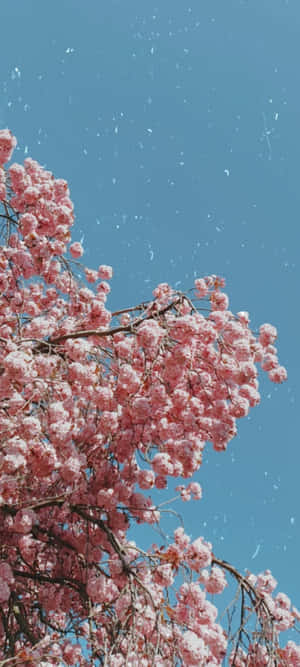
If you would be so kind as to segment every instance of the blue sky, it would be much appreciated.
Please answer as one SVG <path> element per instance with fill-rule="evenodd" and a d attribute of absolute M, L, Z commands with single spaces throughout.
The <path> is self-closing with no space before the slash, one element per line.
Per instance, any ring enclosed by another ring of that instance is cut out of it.
<path fill-rule="evenodd" d="M 143 0 L 52 0 L 51 4 L 30 0 L 20 3 L 1 4 L 0 125 L 11 129 L 20 142 L 14 159 L 21 161 L 29 155 L 69 182 L 76 213 L 74 240 L 83 239 L 86 263 L 94 269 L 101 263 L 114 265 L 110 308 L 129 306 L 151 297 L 152 289 L 162 280 L 184 290 L 192 286 L 195 277 L 214 273 L 225 276 L 232 311 L 249 310 L 254 330 L 265 321 L 278 327 L 280 360 L 288 368 L 289 382 L 279 387 L 262 380 L 262 404 L 240 423 L 239 433 L 224 455 L 208 449 L 204 464 L 196 477 L 203 485 L 204 497 L 201 503 L 186 504 L 181 508 L 187 532 L 195 538 L 200 534 L 214 543 L 214 553 L 240 567 L 258 572 L 269 567 L 283 589 L 300 608 L 300 580 L 298 574 L 300 550 L 299 470 L 300 464 L 297 406 L 299 395 L 299 123 L 299 58 L 300 8 L 298 0 L 183 0 L 179 2 Z"/>

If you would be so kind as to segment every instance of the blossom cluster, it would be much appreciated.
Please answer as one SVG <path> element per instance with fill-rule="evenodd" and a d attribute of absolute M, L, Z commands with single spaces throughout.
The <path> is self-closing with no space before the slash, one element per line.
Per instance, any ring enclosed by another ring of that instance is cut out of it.
<path fill-rule="evenodd" d="M 36 665 L 89 665 L 81 644 L 65 640 L 71 622 L 95 659 L 113 666 L 171 667 L 178 658 L 182 665 L 220 666 L 228 649 L 228 638 L 217 619 L 218 611 L 206 596 L 220 594 L 227 584 L 223 566 L 213 556 L 211 544 L 200 537 L 192 542 L 182 529 L 175 531 L 174 541 L 162 550 L 155 547 L 146 554 L 128 539 L 128 531 L 133 523 L 158 524 L 160 513 L 148 491 L 167 487 L 169 477 L 191 479 L 201 465 L 204 447 L 210 442 L 216 451 L 224 451 L 237 432 L 238 421 L 260 402 L 257 364 L 277 384 L 286 379 L 286 369 L 279 364 L 275 343 L 277 335 L 275 327 L 264 323 L 256 334 L 252 333 L 248 312 L 231 313 L 223 279 L 214 275 L 196 279 L 192 296 L 178 292 L 164 282 L 155 288 L 151 302 L 111 314 L 107 307 L 113 268 L 101 263 L 97 269 L 84 268 L 85 283 L 75 273 L 84 248 L 70 237 L 75 216 L 67 183 L 31 159 L 5 167 L 17 142 L 9 130 L 0 130 L 0 220 L 5 239 L 0 253 L 0 514 L 1 518 L 0 601 L 7 622 L 0 624 L 0 657 L 19 656 L 24 665 L 29 657 Z M 292 627 L 298 615 L 284 594 L 274 596 L 269 573 L 248 580 L 272 616 L 275 635 Z M 233 653 L 234 664 L 248 665 L 248 659 L 269 653 L 255 641 L 246 653 L 239 646 Z M 192 480 L 177 486 L 182 501 L 202 499 L 200 483 Z M 191 578 L 178 586 L 174 606 L 168 603 L 168 588 L 177 585 L 177 574 L 183 564 Z M 286 665 L 298 665 L 299 648 L 290 641 L 282 651 Z"/>

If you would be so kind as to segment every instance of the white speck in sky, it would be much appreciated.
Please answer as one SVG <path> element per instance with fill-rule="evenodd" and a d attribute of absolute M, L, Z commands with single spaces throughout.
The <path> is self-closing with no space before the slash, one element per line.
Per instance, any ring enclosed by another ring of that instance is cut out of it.
<path fill-rule="evenodd" d="M 252 559 L 255 559 L 257 556 L 260 550 L 261 545 L 259 544 L 258 544 L 255 550 L 255 551 L 252 556 Z"/>
<path fill-rule="evenodd" d="M 13 80 L 21 77 L 21 73 L 18 67 L 14 67 L 12 71 L 11 72 L 11 79 Z"/>
<path fill-rule="evenodd" d="M 230 173 L 229 169 L 224 169 L 224 172 L 228 177 Z"/>
<path fill-rule="evenodd" d="M 277 121 L 279 116 L 279 114 L 280 113 L 276 112 L 274 117 L 275 121 Z"/>
<path fill-rule="evenodd" d="M 115 185 L 117 181 L 116 177 L 113 177 L 112 180 L 113 185 Z"/>
<path fill-rule="evenodd" d="M 152 134 L 153 130 L 151 128 L 147 128 L 147 132 L 151 134 Z"/>
<path fill-rule="evenodd" d="M 75 49 L 70 47 L 68 47 L 65 51 L 66 54 L 70 54 L 74 53 Z"/>
<path fill-rule="evenodd" d="M 295 523 L 295 517 L 290 517 L 290 521 L 291 525 L 294 525 Z"/>

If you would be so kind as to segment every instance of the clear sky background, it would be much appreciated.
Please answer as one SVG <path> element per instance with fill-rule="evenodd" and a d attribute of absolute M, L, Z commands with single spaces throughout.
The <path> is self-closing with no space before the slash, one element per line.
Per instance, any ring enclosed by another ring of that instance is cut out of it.
<path fill-rule="evenodd" d="M 109 308 L 125 307 L 151 298 L 152 289 L 163 280 L 183 290 L 193 286 L 194 278 L 213 273 L 225 276 L 232 311 L 249 310 L 253 329 L 267 321 L 278 327 L 280 362 L 288 367 L 289 382 L 278 387 L 263 379 L 261 405 L 239 423 L 239 433 L 224 455 L 207 448 L 204 464 L 195 477 L 203 486 L 204 500 L 181 507 L 187 532 L 195 538 L 200 534 L 214 543 L 214 552 L 240 568 L 257 572 L 270 568 L 284 590 L 300 608 L 299 409 L 299 266 L 300 172 L 299 110 L 300 0 L 103 0 L 1 1 L 0 6 L 1 35 L 0 82 L 0 127 L 9 127 L 18 138 L 17 162 L 31 155 L 59 177 L 68 179 L 77 217 L 72 239 L 84 241 L 86 263 L 93 269 L 103 262 L 115 267 Z"/>

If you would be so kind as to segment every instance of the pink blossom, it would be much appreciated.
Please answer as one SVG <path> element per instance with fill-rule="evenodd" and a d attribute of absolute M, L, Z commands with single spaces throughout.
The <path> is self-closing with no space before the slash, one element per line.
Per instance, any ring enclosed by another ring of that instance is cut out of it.
<path fill-rule="evenodd" d="M 26 534 L 31 532 L 32 526 L 37 520 L 35 512 L 31 509 L 24 509 L 18 511 L 15 517 L 14 522 L 14 529 L 17 533 Z"/>
<path fill-rule="evenodd" d="M 212 308 L 215 310 L 219 310 L 224 311 L 228 309 L 229 301 L 228 297 L 225 293 L 217 291 L 212 292 L 211 296 L 210 296 Z"/>
<path fill-rule="evenodd" d="M 262 594 L 265 593 L 272 593 L 275 588 L 276 588 L 277 584 L 277 582 L 270 572 L 270 570 L 266 570 L 265 572 L 258 575 L 256 581 L 255 585 L 258 592 Z"/>
<path fill-rule="evenodd" d="M 100 420 L 101 428 L 102 432 L 107 436 L 110 434 L 117 433 L 119 425 L 119 420 L 117 412 L 113 411 L 104 411 L 101 416 Z"/>
<path fill-rule="evenodd" d="M 108 603 L 118 597 L 119 593 L 118 589 L 112 580 L 106 578 L 100 575 L 101 576 L 94 576 L 90 577 L 87 586 L 87 592 L 93 602 L 104 602 Z"/>
<path fill-rule="evenodd" d="M 154 456 L 154 457 L 152 461 L 152 467 L 156 474 L 161 475 L 171 475 L 173 471 L 173 467 L 170 456 L 168 454 L 164 453 L 159 453 Z"/>
<path fill-rule="evenodd" d="M 300 665 L 300 646 L 296 645 L 296 643 L 292 641 L 288 641 L 287 645 L 286 646 L 282 651 L 282 656 L 283 658 L 290 667 L 299 667 Z"/>
<path fill-rule="evenodd" d="M 200 500 L 202 497 L 202 489 L 199 483 L 195 482 L 190 482 L 187 487 L 187 490 L 192 493 L 194 501 L 195 500 Z"/>
<path fill-rule="evenodd" d="M 2 466 L 2 472 L 10 474 L 15 472 L 23 468 L 24 469 L 26 465 L 26 460 L 24 456 L 20 453 L 16 452 L 11 452 L 13 453 L 7 454 L 3 457 Z"/>
<path fill-rule="evenodd" d="M 148 489 L 153 487 L 155 482 L 155 476 L 152 470 L 139 470 L 137 474 L 137 480 L 140 487 L 140 488 L 144 489 Z"/>
<path fill-rule="evenodd" d="M 109 280 L 111 279 L 113 274 L 113 270 L 111 266 L 105 265 L 100 265 L 98 269 L 98 277 L 103 280 Z"/>
<path fill-rule="evenodd" d="M 164 331 L 159 325 L 156 321 L 150 320 L 144 322 L 139 326 L 138 331 L 138 338 L 139 344 L 146 348 L 156 347 L 164 335 Z"/>
<path fill-rule="evenodd" d="M 248 384 L 245 384 L 240 387 L 239 394 L 244 397 L 249 401 L 249 405 L 252 407 L 259 404 L 260 400 L 260 395 L 258 391 L 255 388 Z"/>
<path fill-rule="evenodd" d="M 202 298 L 206 296 L 208 292 L 208 287 L 204 279 L 203 279 L 197 278 L 199 279 L 195 279 L 194 284 L 196 291 L 196 295 L 198 298 Z"/>
<path fill-rule="evenodd" d="M 198 326 L 196 321 L 194 317 L 190 315 L 184 315 L 180 319 L 176 319 L 170 327 L 170 333 L 171 337 L 181 343 L 189 342 L 190 337 L 196 334 L 198 330 Z"/>
<path fill-rule="evenodd" d="M 9 563 L 4 561 L 0 561 L 0 580 L 1 580 L 5 581 L 8 585 L 12 585 L 15 581 L 12 569 Z"/>
<path fill-rule="evenodd" d="M 7 162 L 11 159 L 12 153 L 17 144 L 17 140 L 8 129 L 3 129 L 5 130 L 0 130 L 0 166 Z"/>
<path fill-rule="evenodd" d="M 189 501 L 191 499 L 191 495 L 187 489 L 182 485 L 178 485 L 175 490 L 179 492 L 180 494 L 181 500 L 185 502 Z"/>
<path fill-rule="evenodd" d="M 180 642 L 180 648 L 183 661 L 185 665 L 190 666 L 194 665 L 199 666 L 204 659 L 207 655 L 207 650 L 205 646 L 204 641 L 200 638 L 192 631 L 189 630 L 184 633 Z"/>
<path fill-rule="evenodd" d="M 80 473 L 81 468 L 81 464 L 78 458 L 71 457 L 60 467 L 60 473 L 63 479 L 69 483 L 75 482 L 78 478 Z"/>
<path fill-rule="evenodd" d="M 287 373 L 286 369 L 282 366 L 277 366 L 277 367 L 269 371 L 268 375 L 270 380 L 273 382 L 277 383 L 281 383 L 287 379 Z"/>
<path fill-rule="evenodd" d="M 91 370 L 85 365 L 79 362 L 74 362 L 69 365 L 69 377 L 70 381 L 75 381 L 79 382 L 84 385 L 90 383 L 91 379 Z"/>
<path fill-rule="evenodd" d="M 118 383 L 122 389 L 126 389 L 129 393 L 133 393 L 137 391 L 140 385 L 140 380 L 138 374 L 134 371 L 130 365 L 126 364 L 121 367 L 120 371 Z"/>
<path fill-rule="evenodd" d="M 266 354 L 263 359 L 261 363 L 262 370 L 269 371 L 278 367 L 278 359 L 276 355 L 272 354 Z"/>
<path fill-rule="evenodd" d="M 23 235 L 24 236 L 28 237 L 27 236 L 36 230 L 38 226 L 38 222 L 37 217 L 30 213 L 24 213 L 20 218 L 20 229 Z"/>
<path fill-rule="evenodd" d="M 287 630 L 293 627 L 295 620 L 291 612 L 284 608 L 280 607 L 279 609 L 277 608 L 274 613 L 276 621 L 276 624 L 275 624 L 277 631 L 282 632 Z"/>
<path fill-rule="evenodd" d="M 260 326 L 260 328 L 259 341 L 263 347 L 265 347 L 276 340 L 277 336 L 277 331 L 275 327 L 269 324 L 264 324 Z"/>
<path fill-rule="evenodd" d="M 84 251 L 80 242 L 75 242 L 69 247 L 69 251 L 72 256 L 74 259 L 78 259 L 82 256 Z"/>
<path fill-rule="evenodd" d="M 18 546 L 22 555 L 25 560 L 33 562 L 36 556 L 37 550 L 37 546 L 36 542 L 31 535 L 27 534 L 23 534 L 18 541 Z"/>
<path fill-rule="evenodd" d="M 29 186 L 24 191 L 24 200 L 26 204 L 31 205 L 36 203 L 39 197 L 39 190 L 38 188 Z"/>
<path fill-rule="evenodd" d="M 248 325 L 250 321 L 249 314 L 247 311 L 239 311 L 237 314 L 237 316 L 241 323 L 245 325 Z"/>
<path fill-rule="evenodd" d="M 88 340 L 80 339 L 68 339 L 65 343 L 65 348 L 70 358 L 74 361 L 86 361 L 86 355 L 91 351 L 91 346 Z"/>
<path fill-rule="evenodd" d="M 209 315 L 209 319 L 214 325 L 217 329 L 218 330 L 222 330 L 225 326 L 228 319 L 228 314 L 226 311 L 216 310 L 217 311 L 212 311 Z"/>
<path fill-rule="evenodd" d="M 151 407 L 149 402 L 146 398 L 142 397 L 138 397 L 133 400 L 132 407 L 132 411 L 133 421 L 136 423 L 143 423 L 148 420 L 151 414 Z"/>
<path fill-rule="evenodd" d="M 190 544 L 187 549 L 186 554 L 187 561 L 192 570 L 199 571 L 201 568 L 206 567 L 211 564 L 212 557 L 211 548 L 211 544 L 204 541 L 202 537 L 200 537 Z"/>
<path fill-rule="evenodd" d="M 4 364 L 7 372 L 11 378 L 21 377 L 28 380 L 32 378 L 31 363 L 31 355 L 29 355 L 20 351 L 13 351 L 8 354 L 5 360 Z"/>
<path fill-rule="evenodd" d="M 184 533 L 184 529 L 180 526 L 174 531 L 174 535 L 175 543 L 179 545 L 180 547 L 184 549 L 188 546 L 190 542 L 190 538 Z"/>
<path fill-rule="evenodd" d="M 117 498 L 113 488 L 108 488 L 110 489 L 100 489 L 97 495 L 97 505 L 102 508 L 106 510 L 106 511 L 111 510 L 116 506 L 117 502 Z"/>
<path fill-rule="evenodd" d="M 113 393 L 111 388 L 103 386 L 104 387 L 97 387 L 95 391 L 94 398 L 95 401 L 98 408 L 102 410 L 108 410 L 112 409 L 113 405 Z"/>
<path fill-rule="evenodd" d="M 165 476 L 163 475 L 157 475 L 155 479 L 155 487 L 158 489 L 163 489 L 167 487 L 167 480 Z"/>
<path fill-rule="evenodd" d="M 87 268 L 85 268 L 85 274 L 86 278 L 89 283 L 94 283 L 96 282 L 98 277 L 98 273 L 97 272 Z"/>
<path fill-rule="evenodd" d="M 10 596 L 10 589 L 6 581 L 2 580 L 0 580 L 0 603 L 2 604 L 8 601 Z"/>
<path fill-rule="evenodd" d="M 169 300 L 168 299 L 172 297 L 173 293 L 173 289 L 166 283 L 160 283 L 153 291 L 153 295 L 160 301 L 164 303 Z"/>
<path fill-rule="evenodd" d="M 223 570 L 219 567 L 214 565 L 211 569 L 210 573 L 207 573 L 208 575 L 204 583 L 206 591 L 211 594 L 217 594 L 222 593 L 224 589 L 227 585 L 225 574 Z M 200 580 L 202 580 L 201 577 L 200 575 Z"/>
<path fill-rule="evenodd" d="M 245 398 L 241 396 L 239 396 L 233 402 L 230 409 L 230 412 L 234 417 L 239 418 L 243 417 L 247 415 L 249 411 L 249 401 Z"/>
<path fill-rule="evenodd" d="M 171 565 L 167 563 L 157 567 L 155 570 L 154 576 L 153 578 L 156 583 L 163 587 L 167 587 L 172 585 L 174 581 L 174 578 Z"/>
<path fill-rule="evenodd" d="M 69 643 L 64 647 L 63 652 L 63 658 L 67 665 L 75 665 L 76 662 L 81 659 L 82 655 L 81 646 L 78 644 L 73 644 Z"/>
<path fill-rule="evenodd" d="M 110 293 L 111 289 L 110 285 L 105 281 L 103 281 L 97 285 L 97 291 L 100 296 L 103 295 L 103 298 L 108 294 Z"/>
<path fill-rule="evenodd" d="M 250 347 L 249 342 L 242 339 L 238 340 L 234 343 L 234 354 L 235 358 L 239 361 L 247 361 L 251 359 L 251 351 Z"/>

